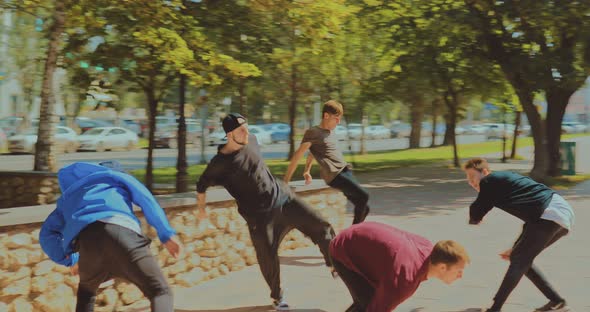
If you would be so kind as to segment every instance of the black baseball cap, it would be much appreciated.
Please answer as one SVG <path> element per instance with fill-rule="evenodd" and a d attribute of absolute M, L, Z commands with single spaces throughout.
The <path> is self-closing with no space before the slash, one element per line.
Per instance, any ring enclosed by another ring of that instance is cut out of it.
<path fill-rule="evenodd" d="M 230 113 L 223 119 L 222 124 L 224 130 L 226 134 L 230 132 L 231 132 L 247 122 L 246 118 L 241 115 L 242 114 L 234 113 Z"/>

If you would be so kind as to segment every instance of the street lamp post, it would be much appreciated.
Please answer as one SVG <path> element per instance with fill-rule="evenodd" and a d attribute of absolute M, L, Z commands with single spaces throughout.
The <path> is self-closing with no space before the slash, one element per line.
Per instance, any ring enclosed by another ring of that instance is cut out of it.
<path fill-rule="evenodd" d="M 199 91 L 199 97 L 201 104 L 201 113 L 200 111 L 201 117 L 201 151 L 200 164 L 206 164 L 207 162 L 205 151 L 206 144 L 207 126 L 208 109 L 207 98 L 207 92 L 204 88 Z"/>

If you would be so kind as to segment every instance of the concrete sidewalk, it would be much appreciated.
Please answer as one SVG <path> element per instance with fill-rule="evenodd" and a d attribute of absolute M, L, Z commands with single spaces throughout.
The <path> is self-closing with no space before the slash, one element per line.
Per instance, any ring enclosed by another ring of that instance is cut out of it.
<path fill-rule="evenodd" d="M 466 312 L 489 306 L 509 263 L 501 260 L 497 254 L 510 247 L 520 231 L 521 221 L 497 209 L 487 215 L 482 225 L 470 227 L 467 223 L 468 214 L 467 207 L 475 199 L 476 193 L 465 182 L 464 175 L 460 170 L 430 165 L 373 173 L 361 174 L 357 177 L 370 192 L 372 212 L 368 220 L 390 224 L 424 236 L 432 240 L 453 239 L 463 244 L 470 254 L 473 263 L 467 268 L 463 279 L 450 286 L 436 280 L 430 280 L 423 283 L 413 297 L 398 307 L 397 311 L 420 312 Z M 538 257 L 536 263 L 575 311 L 590 311 L 590 300 L 587 287 L 590 283 L 590 250 L 587 246 L 590 235 L 590 181 L 562 193 L 574 207 L 576 214 L 576 225 L 572 232 Z M 340 279 L 334 280 L 322 263 L 321 256 L 317 248 L 304 248 L 282 254 L 282 279 L 293 311 L 344 311 L 351 303 L 350 295 Z M 189 289 L 180 289 L 175 291 L 175 306 L 178 311 L 223 311 L 228 312 L 271 311 L 268 289 L 256 265 Z M 503 312 L 527 312 L 546 303 L 545 299 L 525 277 L 510 297 Z M 519 169 L 519 165 L 491 164 L 494 169 Z"/>

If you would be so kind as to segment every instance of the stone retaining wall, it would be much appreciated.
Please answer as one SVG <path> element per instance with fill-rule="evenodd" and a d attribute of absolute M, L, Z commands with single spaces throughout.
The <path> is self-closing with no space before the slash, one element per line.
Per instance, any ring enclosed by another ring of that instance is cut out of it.
<path fill-rule="evenodd" d="M 57 173 L 41 172 L 20 171 L 16 172 L 0 172 L 0 208 L 40 205 L 55 203 L 60 194 L 60 190 L 57 179 Z"/>
<path fill-rule="evenodd" d="M 226 200 L 209 204 L 209 219 L 199 223 L 196 220 L 194 204 L 165 207 L 168 217 L 184 245 L 185 250 L 179 259 L 174 259 L 160 243 L 153 228 L 149 227 L 139 212 L 138 214 L 143 223 L 143 230 L 153 241 L 151 248 L 173 289 L 177 287 L 190 287 L 257 263 L 256 258 L 245 223 L 238 213 L 233 200 Z M 75 306 L 75 295 L 79 278 L 70 274 L 68 268 L 55 264 L 47 258 L 40 248 L 38 241 L 40 223 L 0 226 L 0 311 L 44 311 L 48 312 L 61 311 L 73 311 Z M 136 307 L 149 305 L 137 287 L 123 281 L 117 280 L 100 290 L 96 304 L 96 311 L 125 311 Z M 317 190 L 300 193 L 301 197 L 327 219 L 336 228 L 342 228 L 346 204 L 346 199 L 342 194 L 331 189 L 321 188 Z M 281 250 L 310 246 L 313 243 L 298 231 L 292 231 L 286 237 L 281 246 Z"/>

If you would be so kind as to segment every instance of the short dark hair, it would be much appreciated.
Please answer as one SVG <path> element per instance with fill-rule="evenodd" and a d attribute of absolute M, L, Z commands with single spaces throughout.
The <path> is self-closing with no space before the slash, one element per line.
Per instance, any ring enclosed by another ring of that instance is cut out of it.
<path fill-rule="evenodd" d="M 484 168 L 485 169 L 489 171 L 489 166 L 487 161 L 483 158 L 476 157 L 478 158 L 473 158 L 467 161 L 463 166 L 464 170 L 473 169 L 479 172 L 483 172 Z"/>

